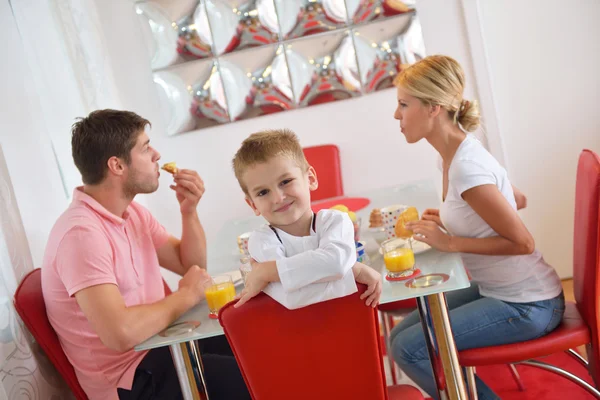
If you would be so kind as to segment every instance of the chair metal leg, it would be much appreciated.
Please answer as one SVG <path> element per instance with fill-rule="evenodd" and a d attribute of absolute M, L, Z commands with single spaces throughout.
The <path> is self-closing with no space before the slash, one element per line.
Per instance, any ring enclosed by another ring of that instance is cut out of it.
<path fill-rule="evenodd" d="M 600 392 L 594 387 L 580 378 L 569 372 L 549 364 L 536 360 L 529 360 L 527 361 L 519 362 L 518 364 L 526 365 L 542 369 L 554 373 L 563 377 L 571 381 L 580 386 L 589 392 L 593 396 L 597 399 L 600 399 Z"/>
<path fill-rule="evenodd" d="M 576 351 L 572 349 L 568 349 L 565 353 L 573 357 L 587 369 L 589 364 L 587 360 L 581 355 Z"/>
<path fill-rule="evenodd" d="M 467 387 L 469 398 L 471 400 L 478 400 L 478 399 L 475 376 L 475 367 L 465 367 L 466 376 L 467 382 Z"/>
<path fill-rule="evenodd" d="M 388 365 L 389 367 L 393 385 L 397 385 L 397 380 L 395 363 L 391 354 L 391 350 L 389 340 L 390 334 L 393 324 L 393 316 L 389 315 L 385 312 L 382 311 L 381 314 L 383 331 L 384 341 L 386 347 L 386 351 L 388 360 Z"/>
<path fill-rule="evenodd" d="M 516 368 L 517 367 L 513 364 L 508 364 L 511 374 L 520 391 L 525 391 L 525 387 Z"/>

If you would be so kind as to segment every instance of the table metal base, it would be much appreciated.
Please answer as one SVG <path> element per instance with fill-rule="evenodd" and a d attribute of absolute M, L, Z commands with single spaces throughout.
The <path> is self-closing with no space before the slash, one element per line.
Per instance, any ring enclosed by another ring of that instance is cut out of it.
<path fill-rule="evenodd" d="M 203 366 L 197 341 L 190 341 L 169 346 L 179 380 L 184 400 L 209 400 L 206 389 L 206 385 L 203 373 Z"/>
<path fill-rule="evenodd" d="M 439 293 L 417 298 L 418 308 L 432 366 L 434 377 L 441 399 L 456 400 L 468 400 L 468 397 L 461 367 L 458 360 L 458 356 L 450 324 L 446 300 L 444 293 Z"/>

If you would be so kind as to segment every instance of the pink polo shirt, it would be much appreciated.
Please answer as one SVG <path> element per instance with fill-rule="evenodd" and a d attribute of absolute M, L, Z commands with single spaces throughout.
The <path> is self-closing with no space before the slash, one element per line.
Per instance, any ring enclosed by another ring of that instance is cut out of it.
<path fill-rule="evenodd" d="M 156 302 L 165 296 L 156 249 L 166 243 L 169 235 L 144 207 L 134 202 L 130 204 L 122 218 L 117 217 L 77 187 L 70 206 L 60 217 L 51 231 L 42 266 L 42 289 L 50 322 L 57 333 L 67 357 L 73 365 L 79 381 L 90 400 L 118 399 L 117 387 L 130 389 L 136 368 L 146 353 L 132 350 L 123 353 L 109 349 L 101 341 L 81 310 L 73 294 L 81 290 L 98 284 L 113 284 L 117 286 L 127 306 L 132 306 Z"/>

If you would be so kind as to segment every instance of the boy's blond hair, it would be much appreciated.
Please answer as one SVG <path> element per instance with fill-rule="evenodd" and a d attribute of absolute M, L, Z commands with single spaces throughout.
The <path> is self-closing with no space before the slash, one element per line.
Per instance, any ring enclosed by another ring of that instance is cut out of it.
<path fill-rule="evenodd" d="M 244 193 L 248 195 L 247 188 L 242 179 L 243 175 L 248 168 L 259 163 L 264 163 L 277 156 L 283 156 L 288 157 L 297 163 L 302 170 L 307 170 L 309 166 L 299 141 L 295 133 L 288 129 L 272 129 L 254 133 L 243 141 L 232 162 L 235 175 Z"/>

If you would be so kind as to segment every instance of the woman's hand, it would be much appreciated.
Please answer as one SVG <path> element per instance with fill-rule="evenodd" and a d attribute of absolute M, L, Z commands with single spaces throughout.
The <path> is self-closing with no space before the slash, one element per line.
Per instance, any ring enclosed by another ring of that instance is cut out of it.
<path fill-rule="evenodd" d="M 405 225 L 406 229 L 413 231 L 413 238 L 418 241 L 423 242 L 438 250 L 446 252 L 451 252 L 451 236 L 443 232 L 437 222 L 430 220 L 422 220 L 420 221 L 410 222 Z"/>
<path fill-rule="evenodd" d="M 441 220 L 439 212 L 439 209 L 426 209 L 423 213 L 421 217 L 422 220 L 435 222 L 438 226 L 444 229 L 446 229 L 445 228 Z"/>

